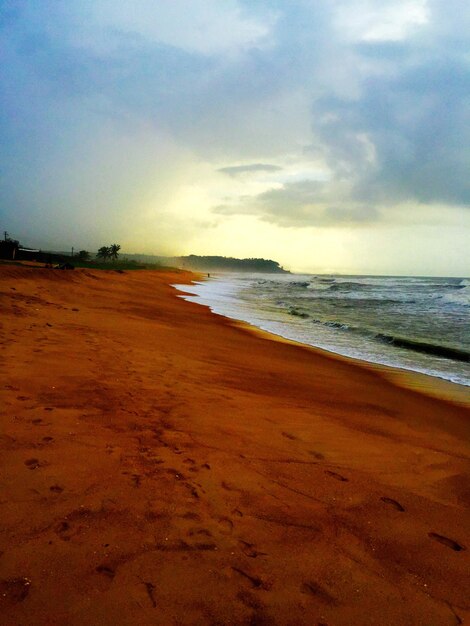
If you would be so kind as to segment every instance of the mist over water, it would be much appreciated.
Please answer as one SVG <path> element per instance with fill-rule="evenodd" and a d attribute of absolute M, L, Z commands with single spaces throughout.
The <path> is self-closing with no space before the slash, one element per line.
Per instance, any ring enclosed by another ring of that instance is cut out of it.
<path fill-rule="evenodd" d="M 210 306 L 211 310 L 222 315 L 247 322 L 281 336 L 347 356 L 425 373 L 470 386 L 470 280 L 462 278 L 393 277 L 253 274 L 249 275 L 226 274 L 191 286 L 179 286 L 182 290 L 191 294 L 187 299 Z"/>

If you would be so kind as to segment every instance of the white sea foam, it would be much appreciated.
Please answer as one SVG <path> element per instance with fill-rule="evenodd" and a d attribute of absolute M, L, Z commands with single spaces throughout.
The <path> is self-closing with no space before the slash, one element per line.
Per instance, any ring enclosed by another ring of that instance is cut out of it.
<path fill-rule="evenodd" d="M 368 361 L 416 371 L 443 378 L 465 385 L 470 385 L 470 364 L 464 360 L 470 351 L 470 337 L 465 333 L 466 323 L 470 323 L 470 282 L 463 279 L 396 278 L 293 275 L 246 275 L 226 274 L 206 281 L 176 287 L 189 294 L 185 299 L 207 306 L 215 313 L 249 323 L 274 334 L 343 355 Z M 431 352 L 442 350 L 455 351 L 456 358 L 444 358 Z M 393 344 L 393 338 L 407 342 L 407 349 Z"/>

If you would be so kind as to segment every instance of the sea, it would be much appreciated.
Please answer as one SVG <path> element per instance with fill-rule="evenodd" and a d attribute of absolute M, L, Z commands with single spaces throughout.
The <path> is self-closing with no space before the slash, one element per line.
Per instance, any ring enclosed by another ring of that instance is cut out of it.
<path fill-rule="evenodd" d="M 213 312 L 236 320 L 240 320 L 285 338 L 345 356 L 423 373 L 470 387 L 470 278 L 398 277 L 295 274 L 221 274 L 190 285 L 174 285 L 187 294 L 183 298 L 209 307 Z"/>

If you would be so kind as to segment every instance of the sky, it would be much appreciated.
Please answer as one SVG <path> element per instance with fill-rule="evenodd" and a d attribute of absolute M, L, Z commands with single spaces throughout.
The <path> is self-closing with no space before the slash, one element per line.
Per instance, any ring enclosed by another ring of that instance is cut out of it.
<path fill-rule="evenodd" d="M 23 243 L 44 248 L 91 250 L 117 241 L 125 252 L 171 255 L 198 254 L 273 258 L 292 271 L 417 275 L 468 276 L 470 263 L 470 4 L 465 0 L 134 0 L 0 0 L 0 226 Z"/>

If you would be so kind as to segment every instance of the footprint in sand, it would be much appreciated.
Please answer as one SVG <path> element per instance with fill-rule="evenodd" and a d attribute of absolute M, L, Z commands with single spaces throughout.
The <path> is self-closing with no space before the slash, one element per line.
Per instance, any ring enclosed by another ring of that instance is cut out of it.
<path fill-rule="evenodd" d="M 20 577 L 18 578 L 7 579 L 0 581 L 0 596 L 6 601 L 15 604 L 22 602 L 29 594 L 31 583 L 30 579 L 25 577 Z"/>
<path fill-rule="evenodd" d="M 188 511 L 188 512 L 185 513 L 181 515 L 181 518 L 184 519 L 196 521 L 200 521 L 200 516 L 196 513 Z"/>
<path fill-rule="evenodd" d="M 40 464 L 39 460 L 35 458 L 30 458 L 32 459 L 27 459 L 24 463 L 28 468 L 32 470 L 37 468 L 41 465 Z"/>
<path fill-rule="evenodd" d="M 145 519 L 150 522 L 154 522 L 158 520 L 168 519 L 168 515 L 165 512 L 161 511 L 157 511 L 149 510 L 144 513 L 144 515 Z"/>
<path fill-rule="evenodd" d="M 57 485 L 53 485 L 49 488 L 51 492 L 56 493 L 62 493 L 64 489 L 61 486 Z"/>
<path fill-rule="evenodd" d="M 151 582 L 142 581 L 145 586 L 147 594 L 153 608 L 156 608 L 157 604 L 155 598 L 155 589 L 156 589 L 155 585 Z"/>
<path fill-rule="evenodd" d="M 267 553 L 261 552 L 255 549 L 255 545 L 251 543 L 247 542 L 243 540 L 239 540 L 239 544 L 242 551 L 246 556 L 251 558 L 255 558 L 259 556 L 267 556 Z"/>
<path fill-rule="evenodd" d="M 194 486 L 187 482 L 182 482 L 183 486 L 188 490 L 190 494 L 193 498 L 198 499 L 200 498 L 199 494 L 197 490 Z"/>
<path fill-rule="evenodd" d="M 394 508 L 398 511 L 403 512 L 405 511 L 405 508 L 397 501 L 387 497 L 381 497 L 381 501 Z"/>
<path fill-rule="evenodd" d="M 297 437 L 290 433 L 286 432 L 281 432 L 282 436 L 290 440 L 296 440 L 297 438 Z"/>
<path fill-rule="evenodd" d="M 432 539 L 438 542 L 455 551 L 462 551 L 466 549 L 465 547 L 454 540 L 433 532 L 427 534 Z"/>
<path fill-rule="evenodd" d="M 211 532 L 207 529 L 203 528 L 204 529 L 199 529 L 191 528 L 187 533 L 188 536 L 202 536 L 211 537 L 213 536 Z"/>
<path fill-rule="evenodd" d="M 315 451 L 311 451 L 308 453 L 314 457 L 314 458 L 319 460 L 323 460 L 325 457 L 322 453 Z"/>
<path fill-rule="evenodd" d="M 218 520 L 218 521 L 221 531 L 225 534 L 230 534 L 232 533 L 234 524 L 231 519 L 227 517 L 223 517 Z"/>
<path fill-rule="evenodd" d="M 260 609 L 264 606 L 262 602 L 258 599 L 256 595 L 248 590 L 242 590 L 237 593 L 237 597 L 243 604 L 249 608 L 256 609 Z M 262 621 L 256 622 L 252 621 L 251 623 L 257 623 L 262 624 Z"/>
<path fill-rule="evenodd" d="M 221 487 L 227 491 L 232 492 L 237 492 L 242 493 L 242 490 L 235 486 L 230 484 L 225 481 L 222 481 L 221 483 Z"/>
<path fill-rule="evenodd" d="M 115 575 L 115 571 L 111 568 L 105 564 L 101 564 L 95 568 L 96 572 L 97 572 L 106 576 L 111 579 L 113 579 Z"/>
<path fill-rule="evenodd" d="M 72 529 L 70 525 L 67 521 L 63 520 L 58 524 L 57 525 L 54 530 L 57 535 L 64 541 L 69 541 L 71 537 L 71 535 Z"/>
<path fill-rule="evenodd" d="M 262 580 L 259 576 L 251 574 L 245 571 L 240 568 L 232 566 L 232 570 L 249 581 L 254 588 L 266 590 L 267 591 L 271 589 L 272 583 L 268 581 Z"/>
<path fill-rule="evenodd" d="M 347 482 L 348 480 L 347 478 L 336 472 L 328 470 L 325 470 L 325 473 L 335 479 L 342 482 Z"/>
<path fill-rule="evenodd" d="M 182 480 L 186 480 L 186 477 L 179 471 L 173 468 L 168 468 L 167 470 L 166 468 L 166 473 L 172 475 L 175 479 L 176 480 L 180 481 Z"/>
<path fill-rule="evenodd" d="M 321 601 L 326 604 L 332 605 L 336 605 L 337 601 L 335 597 L 330 594 L 326 589 L 319 584 L 313 581 L 309 581 L 302 584 L 300 589 L 301 593 L 311 595 L 317 598 Z"/>

